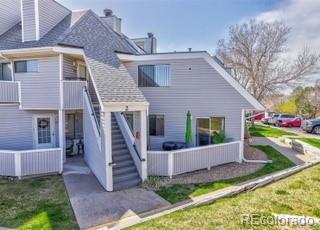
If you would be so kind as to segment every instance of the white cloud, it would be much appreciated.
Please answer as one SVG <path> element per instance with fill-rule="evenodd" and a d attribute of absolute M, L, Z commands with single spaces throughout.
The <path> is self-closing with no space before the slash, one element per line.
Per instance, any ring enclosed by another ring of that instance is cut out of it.
<path fill-rule="evenodd" d="M 320 10 L 320 0 L 287 0 L 286 2 L 280 5 L 277 9 L 262 13 L 258 15 L 256 19 L 271 22 L 277 20 L 282 21 L 286 24 L 292 28 L 291 32 L 289 37 L 287 46 L 288 50 L 288 54 L 293 58 L 305 47 L 308 47 L 311 51 L 315 52 L 320 53 Z M 313 82 L 316 79 L 320 79 L 320 75 L 311 77 Z"/>

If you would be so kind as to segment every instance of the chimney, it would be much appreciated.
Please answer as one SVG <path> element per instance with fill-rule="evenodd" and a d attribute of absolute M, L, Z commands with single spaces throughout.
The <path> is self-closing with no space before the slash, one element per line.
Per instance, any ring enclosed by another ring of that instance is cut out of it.
<path fill-rule="evenodd" d="M 191 52 L 192 52 L 192 48 L 188 48 L 188 51 Z"/>
<path fill-rule="evenodd" d="M 21 10 L 22 32 L 22 42 L 29 41 L 35 41 L 39 40 L 46 34 L 54 27 L 64 18 L 71 13 L 71 11 L 53 0 L 21 0 Z"/>
<path fill-rule="evenodd" d="M 113 30 L 119 34 L 121 34 L 121 18 L 119 18 L 115 15 L 114 15 L 112 10 L 110 9 L 104 9 L 103 14 L 104 12 L 104 16 L 100 18 L 106 23 L 106 24 L 110 26 Z"/>
<path fill-rule="evenodd" d="M 149 32 L 148 34 L 147 32 L 147 36 L 148 37 L 144 38 L 131 39 L 134 43 L 142 49 L 148 54 L 158 53 L 157 52 L 157 39 L 155 38 L 153 33 Z"/>

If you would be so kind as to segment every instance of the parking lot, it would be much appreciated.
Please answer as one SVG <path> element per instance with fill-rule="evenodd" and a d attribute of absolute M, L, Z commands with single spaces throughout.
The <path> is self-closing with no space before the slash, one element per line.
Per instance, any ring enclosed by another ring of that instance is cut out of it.
<path fill-rule="evenodd" d="M 300 128 L 292 127 L 291 128 L 279 127 L 272 126 L 272 127 L 286 131 L 294 133 L 300 135 L 307 137 L 313 138 L 317 138 L 320 139 L 320 135 L 316 135 L 314 134 L 308 133 L 304 131 Z"/>

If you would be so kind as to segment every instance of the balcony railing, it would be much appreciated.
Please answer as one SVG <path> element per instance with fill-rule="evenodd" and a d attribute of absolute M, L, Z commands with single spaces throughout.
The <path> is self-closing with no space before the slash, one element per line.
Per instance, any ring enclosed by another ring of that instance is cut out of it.
<path fill-rule="evenodd" d="M 63 90 L 64 104 L 64 108 L 67 109 L 83 109 L 83 90 L 86 85 L 87 85 L 86 81 L 71 81 L 67 80 L 69 81 L 63 81 Z"/>
<path fill-rule="evenodd" d="M 19 101 L 19 82 L 4 81 L 0 81 L 0 103 L 18 103 Z"/>

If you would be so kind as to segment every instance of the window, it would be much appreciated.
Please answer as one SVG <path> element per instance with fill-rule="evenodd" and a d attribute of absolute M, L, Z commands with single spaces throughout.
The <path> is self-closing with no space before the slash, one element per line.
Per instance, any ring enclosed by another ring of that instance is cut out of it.
<path fill-rule="evenodd" d="M 15 64 L 15 73 L 25 73 L 34 72 L 38 72 L 38 60 L 28 60 L 26 61 L 17 61 L 13 64 Z"/>
<path fill-rule="evenodd" d="M 152 136 L 164 136 L 164 115 L 149 115 L 149 135 Z"/>
<path fill-rule="evenodd" d="M 169 86 L 170 84 L 170 65 L 166 64 L 164 65 L 146 65 L 138 66 L 138 86 L 141 87 L 162 87 Z"/>
<path fill-rule="evenodd" d="M 0 81 L 12 81 L 12 75 L 11 70 L 12 68 L 10 63 L 0 63 Z"/>
<path fill-rule="evenodd" d="M 85 65 L 83 64 L 78 64 L 78 78 L 82 80 L 86 80 L 87 76 L 87 69 Z"/>
<path fill-rule="evenodd" d="M 210 120 L 211 124 L 211 128 L 210 128 L 213 134 L 216 133 L 220 134 L 221 133 L 225 133 L 225 118 L 223 117 L 211 117 Z"/>

